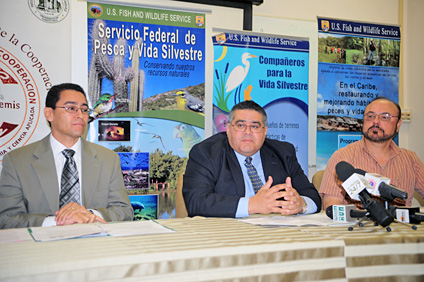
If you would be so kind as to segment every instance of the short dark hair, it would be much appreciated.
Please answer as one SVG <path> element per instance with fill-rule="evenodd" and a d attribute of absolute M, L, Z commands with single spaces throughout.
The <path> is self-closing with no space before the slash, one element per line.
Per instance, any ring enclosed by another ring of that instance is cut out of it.
<path fill-rule="evenodd" d="M 54 85 L 48 92 L 46 98 L 45 106 L 48 107 L 55 109 L 57 103 L 60 99 L 60 95 L 62 91 L 67 90 L 73 90 L 77 91 L 81 93 L 86 97 L 86 95 L 82 87 L 76 84 L 72 83 L 61 83 L 63 84 Z"/>
<path fill-rule="evenodd" d="M 82 87 L 76 84 L 72 83 L 63 83 L 61 84 L 55 85 L 51 88 L 50 89 L 47 94 L 45 103 L 45 107 L 49 107 L 55 110 L 57 102 L 61 99 L 60 98 L 61 92 L 65 90 L 74 90 L 83 94 L 86 99 L 86 95 Z M 51 127 L 51 123 L 52 122 L 48 121 L 49 126 Z"/>
<path fill-rule="evenodd" d="M 264 109 L 259 105 L 255 102 L 251 100 L 245 100 L 233 106 L 229 114 L 229 120 L 230 124 L 233 120 L 234 118 L 234 112 L 237 110 L 253 110 L 258 112 L 263 116 L 263 120 L 264 126 L 267 126 L 267 115 Z"/>
<path fill-rule="evenodd" d="M 388 101 L 392 103 L 397 107 L 398 111 L 398 118 L 399 116 L 398 120 L 402 119 L 401 118 L 401 108 L 399 104 L 388 98 L 384 96 L 378 96 L 372 100 L 368 105 L 375 101 L 380 100 L 384 100 Z"/>

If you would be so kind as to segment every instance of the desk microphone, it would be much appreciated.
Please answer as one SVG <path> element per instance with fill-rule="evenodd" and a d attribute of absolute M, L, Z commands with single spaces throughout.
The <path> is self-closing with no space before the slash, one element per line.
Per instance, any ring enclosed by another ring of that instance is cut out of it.
<path fill-rule="evenodd" d="M 367 211 L 361 210 L 357 210 L 355 205 L 332 205 L 327 207 L 326 212 L 327 216 L 335 221 L 340 222 L 349 222 L 354 221 L 359 218 L 369 217 L 369 213 Z"/>
<path fill-rule="evenodd" d="M 367 180 L 371 185 L 372 189 L 368 190 L 372 195 L 379 196 L 390 201 L 392 201 L 397 198 L 404 200 L 408 199 L 408 194 L 404 191 L 399 189 L 395 186 L 390 184 L 390 179 L 375 173 L 368 173 L 363 170 L 357 169 L 354 171 L 359 174 L 364 175 Z"/>
<path fill-rule="evenodd" d="M 344 161 L 340 161 L 336 166 L 336 173 L 338 177 L 343 183 L 342 185 L 343 187 L 352 199 L 359 198 L 363 206 L 370 214 L 372 219 L 384 228 L 394 221 L 394 218 L 390 212 L 381 205 L 381 203 L 372 198 L 370 194 L 366 189 L 371 187 L 369 183 L 365 178 L 365 177 L 355 172 L 355 168 L 350 164 Z"/>
<path fill-rule="evenodd" d="M 392 214 L 397 220 L 405 223 L 420 224 L 420 222 L 424 221 L 424 213 L 420 213 L 420 208 L 418 207 L 391 207 L 390 209 L 392 213 Z"/>

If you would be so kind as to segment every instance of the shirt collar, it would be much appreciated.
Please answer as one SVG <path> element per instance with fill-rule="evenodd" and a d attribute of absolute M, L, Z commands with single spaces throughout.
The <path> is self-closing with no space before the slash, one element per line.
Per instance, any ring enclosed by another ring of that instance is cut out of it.
<path fill-rule="evenodd" d="M 396 144 L 393 140 L 390 140 L 390 150 L 391 154 L 390 155 L 390 159 L 393 158 L 398 155 L 401 151 L 401 150 Z M 367 146 L 365 142 L 365 137 L 362 137 L 361 141 L 359 142 L 362 142 L 362 148 L 364 151 L 365 152 L 371 156 L 373 156 Z"/>
<path fill-rule="evenodd" d="M 257 168 L 261 160 L 260 157 L 260 150 L 251 156 L 252 158 L 252 164 Z M 234 150 L 235 153 L 238 160 L 240 164 L 244 164 L 246 157 L 246 156 L 240 154 Z"/>
<path fill-rule="evenodd" d="M 67 147 L 66 147 L 56 139 L 54 137 L 51 133 L 50 136 L 50 142 L 53 153 L 54 156 L 61 155 L 63 154 L 61 152 L 65 149 L 67 149 Z M 74 150 L 76 155 L 80 155 L 81 147 L 81 138 L 78 139 L 78 140 L 70 149 Z"/>

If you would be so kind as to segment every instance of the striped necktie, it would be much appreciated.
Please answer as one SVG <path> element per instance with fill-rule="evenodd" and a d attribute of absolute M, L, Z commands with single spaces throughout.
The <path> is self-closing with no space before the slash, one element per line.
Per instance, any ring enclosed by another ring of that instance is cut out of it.
<path fill-rule="evenodd" d="M 263 184 L 260 178 L 256 169 L 251 162 L 252 161 L 252 157 L 247 157 L 245 160 L 245 166 L 246 166 L 249 177 L 255 192 L 255 194 L 257 193 L 259 189 L 263 186 Z"/>
<path fill-rule="evenodd" d="M 61 183 L 60 200 L 59 204 L 60 208 L 69 203 L 69 202 L 73 202 L 80 203 L 80 188 L 78 171 L 73 156 L 75 152 L 70 149 L 66 149 L 61 152 L 65 156 L 66 160 L 62 173 L 61 179 Z"/>

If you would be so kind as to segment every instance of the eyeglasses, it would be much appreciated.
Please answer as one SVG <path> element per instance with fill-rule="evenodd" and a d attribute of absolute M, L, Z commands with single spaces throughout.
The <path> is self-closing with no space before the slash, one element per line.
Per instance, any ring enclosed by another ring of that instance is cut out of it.
<path fill-rule="evenodd" d="M 398 117 L 397 118 L 400 116 L 393 116 L 388 113 L 383 113 L 376 115 L 378 114 L 372 113 L 368 113 L 364 115 L 364 120 L 369 121 L 374 121 L 377 116 L 378 116 L 380 121 L 387 122 L 392 121 L 390 120 L 394 117 Z"/>
<path fill-rule="evenodd" d="M 91 114 L 93 111 L 93 110 L 85 106 L 81 107 L 78 107 L 70 105 L 71 106 L 67 106 L 55 107 L 58 108 L 64 108 L 68 113 L 72 113 L 74 114 L 78 112 L 78 110 L 81 110 L 82 114 L 87 115 Z"/>
<path fill-rule="evenodd" d="M 259 124 L 248 125 L 244 123 L 237 123 L 235 124 L 230 124 L 234 127 L 235 131 L 240 132 L 245 132 L 248 126 L 250 130 L 250 131 L 254 133 L 258 133 L 262 132 L 262 131 L 264 127 L 259 125 Z"/>

